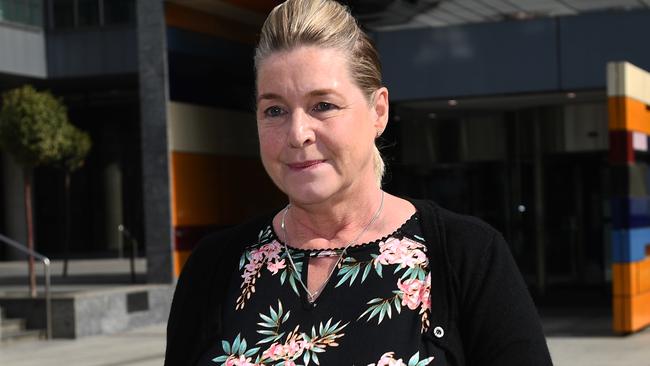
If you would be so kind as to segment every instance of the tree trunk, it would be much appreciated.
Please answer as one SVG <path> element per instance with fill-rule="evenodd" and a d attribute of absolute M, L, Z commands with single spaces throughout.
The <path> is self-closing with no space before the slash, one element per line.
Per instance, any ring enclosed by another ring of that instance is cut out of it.
<path fill-rule="evenodd" d="M 28 248 L 32 251 L 34 251 L 34 241 L 33 220 L 31 196 L 31 168 L 27 167 L 23 167 L 24 179 L 24 196 L 28 238 L 27 242 Z M 28 257 L 29 285 L 30 294 L 32 298 L 36 298 L 36 279 L 34 265 L 34 256 L 30 253 Z"/>
<path fill-rule="evenodd" d="M 70 184 L 71 176 L 70 172 L 66 168 L 65 172 L 65 176 L 64 209 L 64 252 L 63 273 L 63 277 L 67 277 L 68 273 L 69 250 L 70 234 Z"/>

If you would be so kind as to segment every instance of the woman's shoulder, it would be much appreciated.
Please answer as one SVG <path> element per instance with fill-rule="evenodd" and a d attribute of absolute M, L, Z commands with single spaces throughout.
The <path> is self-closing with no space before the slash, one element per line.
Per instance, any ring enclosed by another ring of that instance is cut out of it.
<path fill-rule="evenodd" d="M 197 244 L 190 257 L 190 264 L 200 263 L 211 259 L 223 260 L 231 256 L 238 256 L 246 248 L 258 242 L 260 233 L 270 224 L 275 212 L 268 212 L 270 213 L 261 214 L 249 219 L 242 223 L 210 233 L 202 238 Z"/>
<path fill-rule="evenodd" d="M 496 236 L 500 235 L 499 231 L 478 217 L 457 213 L 442 207 L 433 201 L 429 200 L 413 199 L 408 199 L 413 203 L 422 219 L 424 225 L 429 225 L 435 232 L 443 231 L 446 240 L 457 242 L 466 242 L 471 243 L 479 241 L 491 240 Z"/>

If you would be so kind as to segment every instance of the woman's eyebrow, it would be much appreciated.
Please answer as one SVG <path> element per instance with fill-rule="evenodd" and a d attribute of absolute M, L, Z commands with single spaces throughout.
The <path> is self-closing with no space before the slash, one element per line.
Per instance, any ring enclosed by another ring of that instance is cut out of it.
<path fill-rule="evenodd" d="M 341 97 L 342 96 L 333 89 L 318 89 L 310 92 L 309 93 L 310 96 L 325 96 L 332 95 Z"/>
<path fill-rule="evenodd" d="M 268 100 L 281 99 L 283 98 L 279 95 L 274 93 L 266 93 L 259 95 L 257 99 L 258 102 L 262 100 Z"/>

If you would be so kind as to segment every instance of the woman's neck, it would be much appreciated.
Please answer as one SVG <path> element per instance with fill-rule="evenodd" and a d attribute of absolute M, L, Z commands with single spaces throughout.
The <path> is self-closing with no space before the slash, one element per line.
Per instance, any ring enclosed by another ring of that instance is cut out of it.
<path fill-rule="evenodd" d="M 366 237 L 376 237 L 376 233 L 381 226 L 382 218 L 379 211 L 383 198 L 383 193 L 380 188 L 366 190 L 363 195 L 359 194 L 355 196 L 336 201 L 332 200 L 318 204 L 302 205 L 298 203 L 292 203 L 287 213 L 285 220 L 287 238 L 282 238 L 291 246 L 309 249 L 322 249 L 347 246 L 351 241 L 364 242 Z M 373 221 L 375 215 L 379 216 Z"/>

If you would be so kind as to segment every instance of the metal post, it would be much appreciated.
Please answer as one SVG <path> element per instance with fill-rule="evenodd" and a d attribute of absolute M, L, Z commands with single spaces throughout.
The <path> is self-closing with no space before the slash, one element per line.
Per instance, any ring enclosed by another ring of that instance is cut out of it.
<path fill-rule="evenodd" d="M 47 257 L 43 261 L 44 266 L 45 278 L 45 288 L 46 322 L 46 336 L 48 340 L 52 340 L 52 302 L 50 288 L 51 283 L 50 282 L 50 261 Z"/>
<path fill-rule="evenodd" d="M 52 339 L 52 320 L 51 297 L 50 284 L 51 286 L 50 260 L 43 255 L 5 236 L 0 234 L 0 241 L 24 253 L 32 256 L 43 262 L 44 266 L 45 288 L 45 300 L 46 304 L 45 308 L 46 316 L 46 326 L 47 340 Z"/>

